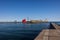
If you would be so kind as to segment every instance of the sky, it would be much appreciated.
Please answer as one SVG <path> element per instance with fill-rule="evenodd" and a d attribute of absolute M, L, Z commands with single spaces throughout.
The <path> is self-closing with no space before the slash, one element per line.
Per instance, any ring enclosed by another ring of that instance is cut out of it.
<path fill-rule="evenodd" d="M 13 20 L 22 21 L 20 20 L 29 18 L 29 20 L 41 20 L 39 19 L 44 20 L 45 20 L 47 17 L 48 21 L 60 21 L 60 0 L 0 0 L 0 21 L 15 21 Z"/>

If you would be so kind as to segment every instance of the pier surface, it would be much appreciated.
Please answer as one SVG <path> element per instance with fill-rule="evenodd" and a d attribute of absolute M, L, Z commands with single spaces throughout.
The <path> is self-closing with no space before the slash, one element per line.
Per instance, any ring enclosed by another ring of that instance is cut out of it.
<path fill-rule="evenodd" d="M 56 29 L 45 29 L 41 31 L 43 32 L 40 32 L 36 38 L 33 40 L 60 40 L 60 26 L 56 25 L 58 24 L 52 23 L 50 24 Z"/>

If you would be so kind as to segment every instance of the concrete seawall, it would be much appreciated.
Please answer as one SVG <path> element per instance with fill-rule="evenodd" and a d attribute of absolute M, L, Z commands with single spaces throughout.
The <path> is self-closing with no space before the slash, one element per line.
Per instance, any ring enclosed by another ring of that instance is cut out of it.
<path fill-rule="evenodd" d="M 58 24 L 52 23 L 50 25 L 52 29 L 46 29 L 39 33 L 38 36 L 33 40 L 60 40 L 60 26 L 56 25 Z M 53 30 L 53 28 L 54 28 L 54 29 Z"/>

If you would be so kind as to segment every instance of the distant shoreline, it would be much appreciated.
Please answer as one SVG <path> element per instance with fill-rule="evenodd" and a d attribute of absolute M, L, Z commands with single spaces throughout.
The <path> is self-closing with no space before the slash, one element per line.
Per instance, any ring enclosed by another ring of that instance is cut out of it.
<path fill-rule="evenodd" d="M 22 23 L 20 22 L 0 22 L 1 23 Z"/>
<path fill-rule="evenodd" d="M 0 22 L 1 23 L 23 23 L 21 22 Z M 60 22 L 60 21 L 50 21 L 53 22 Z M 42 23 L 43 23 L 43 22 L 42 21 Z"/>

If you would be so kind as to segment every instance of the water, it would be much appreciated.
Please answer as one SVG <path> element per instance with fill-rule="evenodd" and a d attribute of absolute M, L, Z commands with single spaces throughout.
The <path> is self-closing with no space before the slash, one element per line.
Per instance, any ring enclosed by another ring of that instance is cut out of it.
<path fill-rule="evenodd" d="M 56 24 L 60 26 L 60 22 L 55 22 Z"/>
<path fill-rule="evenodd" d="M 0 40 L 33 40 L 38 34 L 39 33 L 44 29 L 48 29 L 49 27 L 49 23 L 45 23 L 35 24 L 27 24 L 17 23 L 19 24 L 13 23 L 0 23 Z"/>

